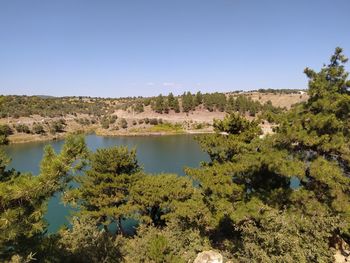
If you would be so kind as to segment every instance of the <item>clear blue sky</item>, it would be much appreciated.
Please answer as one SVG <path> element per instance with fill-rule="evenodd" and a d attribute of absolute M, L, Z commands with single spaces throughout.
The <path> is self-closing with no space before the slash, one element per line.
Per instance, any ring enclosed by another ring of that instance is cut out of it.
<path fill-rule="evenodd" d="M 192 0 L 17 0 L 0 0 L 0 94 L 41 94 L 58 96 L 79 95 L 110 97 L 166 94 L 170 91 L 179 94 L 186 90 L 195 91 L 227 91 L 241 89 L 246 90 L 262 88 L 306 88 L 307 81 L 302 71 L 307 66 L 317 69 L 326 62 L 336 46 L 342 46 L 350 57 L 350 0 L 344 0 Z"/>

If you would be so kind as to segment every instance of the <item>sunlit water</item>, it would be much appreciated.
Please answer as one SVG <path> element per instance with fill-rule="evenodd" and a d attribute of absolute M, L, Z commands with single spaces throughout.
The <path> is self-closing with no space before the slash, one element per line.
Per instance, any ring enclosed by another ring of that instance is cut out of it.
<path fill-rule="evenodd" d="M 102 137 L 94 135 L 87 135 L 86 142 L 90 150 L 94 151 L 98 148 L 102 148 L 120 145 L 128 146 L 130 148 L 136 147 L 137 151 L 137 158 L 139 162 L 143 167 L 145 172 L 152 173 L 175 173 L 180 175 L 184 175 L 183 167 L 198 167 L 201 161 L 206 161 L 209 159 L 206 153 L 202 152 L 199 146 L 192 135 L 160 136 L 115 137 Z M 39 165 L 42 158 L 45 145 L 51 144 L 56 151 L 60 151 L 64 141 L 55 141 L 53 142 L 40 142 L 10 145 L 5 148 L 6 153 L 10 156 L 12 160 L 11 167 L 23 172 L 39 173 Z M 68 224 L 68 218 L 70 214 L 71 208 L 62 205 L 59 194 L 49 201 L 46 219 L 49 224 L 48 233 L 56 232 L 62 225 Z"/>

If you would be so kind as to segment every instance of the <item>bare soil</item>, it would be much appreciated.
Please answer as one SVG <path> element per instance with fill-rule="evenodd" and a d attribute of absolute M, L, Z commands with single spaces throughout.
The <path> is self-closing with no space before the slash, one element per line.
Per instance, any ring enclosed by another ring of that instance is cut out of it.
<path fill-rule="evenodd" d="M 209 133 L 213 132 L 212 124 L 214 119 L 223 119 L 227 113 L 216 111 L 210 112 L 202 106 L 197 107 L 195 111 L 187 113 L 176 113 L 172 110 L 167 114 L 162 114 L 152 111 L 151 106 L 146 106 L 143 113 L 136 113 L 131 110 L 117 110 L 112 114 L 118 117 L 116 123 L 122 118 L 125 118 L 128 124 L 128 129 L 116 129 L 116 124 L 113 125 L 108 129 L 102 129 L 100 124 L 88 125 L 81 125 L 74 120 L 80 118 L 85 118 L 92 119 L 87 115 L 80 115 L 76 116 L 70 115 L 64 117 L 67 125 L 63 133 L 50 134 L 48 133 L 43 135 L 33 134 L 18 133 L 14 130 L 14 134 L 9 136 L 10 143 L 22 143 L 34 141 L 53 140 L 62 138 L 70 133 L 82 132 L 85 133 L 94 132 L 99 135 L 110 136 L 123 136 L 146 135 L 156 135 L 177 134 L 182 132 L 176 131 L 166 131 L 154 132 L 149 130 L 151 126 L 144 123 L 139 123 L 140 120 L 149 119 L 156 119 L 173 124 L 181 124 L 183 128 L 182 133 Z M 270 100 L 274 106 L 283 107 L 290 109 L 293 104 L 299 103 L 308 100 L 307 94 L 281 94 L 250 92 L 245 92 L 243 95 L 250 97 L 254 100 L 257 100 L 263 104 Z M 17 124 L 25 124 L 31 127 L 35 122 L 40 123 L 50 122 L 61 118 L 45 118 L 36 115 L 29 117 L 21 117 L 17 119 L 11 118 L 6 118 L 0 119 L 0 124 L 7 124 L 12 127 Z M 269 123 L 261 124 L 264 134 L 268 134 L 273 133 L 272 127 Z M 204 124 L 202 128 L 197 128 L 197 124 Z M 233 93 L 232 95 L 237 96 L 241 94 Z"/>

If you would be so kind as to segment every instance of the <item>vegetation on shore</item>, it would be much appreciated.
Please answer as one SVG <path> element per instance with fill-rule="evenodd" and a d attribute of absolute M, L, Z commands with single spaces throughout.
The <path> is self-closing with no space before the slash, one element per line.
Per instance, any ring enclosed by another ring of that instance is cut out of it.
<path fill-rule="evenodd" d="M 72 97 L 49 97 L 45 98 L 36 96 L 0 96 L 0 118 L 12 118 L 17 119 L 21 117 L 29 117 L 35 115 L 41 116 L 43 118 L 62 118 L 68 116 L 75 116 L 78 121 L 86 122 L 87 120 L 79 120 L 78 115 L 90 116 L 95 121 L 99 120 L 102 121 L 106 118 L 108 118 L 117 110 L 133 111 L 137 113 L 143 112 L 145 107 L 150 106 L 155 113 L 168 114 L 171 110 L 175 113 L 195 111 L 199 107 L 212 111 L 216 110 L 221 112 L 235 110 L 252 115 L 252 116 L 266 107 L 272 110 L 271 103 L 264 105 L 258 101 L 254 101 L 243 94 L 234 94 L 226 95 L 219 92 L 202 94 L 200 91 L 195 94 L 187 92 L 180 96 L 174 96 L 172 92 L 166 96 L 161 94 L 157 97 L 119 98 L 114 99 L 110 98 Z M 277 93 L 276 91 L 270 93 Z"/>
<path fill-rule="evenodd" d="M 285 112 L 275 111 L 271 116 L 277 123 L 275 134 L 263 137 L 258 120 L 247 120 L 234 110 L 225 119 L 214 121 L 215 134 L 198 136 L 197 140 L 210 157 L 210 161 L 195 169 L 186 169 L 187 176 L 182 177 L 172 174 L 149 175 L 142 170 L 136 159 L 136 151 L 121 147 L 99 149 L 95 153 L 89 152 L 82 137 L 68 137 L 61 153 L 56 154 L 51 147 L 47 147 L 41 166 L 40 174 L 36 176 L 7 169 L 9 161 L 4 155 L 0 156 L 0 259 L 5 262 L 29 262 L 35 259 L 41 262 L 188 262 L 200 251 L 211 248 L 219 251 L 228 259 L 239 262 L 333 262 L 335 249 L 343 241 L 350 242 L 350 82 L 344 68 L 347 59 L 338 47 L 328 63 L 318 73 L 308 68 L 304 71 L 309 79 L 309 100 Z M 71 218 L 71 227 L 65 227 L 53 235 L 45 235 L 46 224 L 44 217 L 48 199 L 63 190 L 65 202 L 80 209 Z M 138 225 L 133 235 L 126 234 L 122 221 L 129 218 L 137 219 Z M 71 180 L 79 183 L 75 189 L 68 186 Z M 110 228 L 111 223 L 116 227 L 116 232 Z"/>
<path fill-rule="evenodd" d="M 238 112 L 242 115 L 252 118 L 271 116 L 284 110 L 279 107 L 273 106 L 270 100 L 262 103 L 258 100 L 254 100 L 245 94 L 229 94 L 219 93 L 203 94 L 199 92 L 193 94 L 187 92 L 180 96 L 175 96 L 171 93 L 167 96 L 160 95 L 152 98 L 133 98 L 113 99 L 91 98 L 82 97 L 62 98 L 26 96 L 0 96 L 0 134 L 2 142 L 22 142 L 60 138 L 64 137 L 68 133 L 84 131 L 94 131 L 99 134 L 112 135 L 120 135 L 137 133 L 144 134 L 152 134 L 158 132 L 169 134 L 196 130 L 203 126 L 204 131 L 212 131 L 212 119 L 216 117 L 222 118 L 227 113 Z M 197 120 L 192 118 L 194 112 L 202 117 Z M 208 111 L 215 114 L 212 118 L 205 117 Z M 179 125 L 183 126 L 174 129 L 174 127 Z"/>

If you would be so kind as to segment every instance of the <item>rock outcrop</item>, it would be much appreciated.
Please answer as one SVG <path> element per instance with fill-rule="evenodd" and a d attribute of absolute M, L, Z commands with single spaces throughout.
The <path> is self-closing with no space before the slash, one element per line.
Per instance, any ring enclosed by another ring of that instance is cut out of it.
<path fill-rule="evenodd" d="M 204 251 L 198 254 L 195 260 L 194 259 L 194 263 L 223 263 L 223 258 L 221 254 L 217 252 L 210 250 L 208 251 Z"/>

